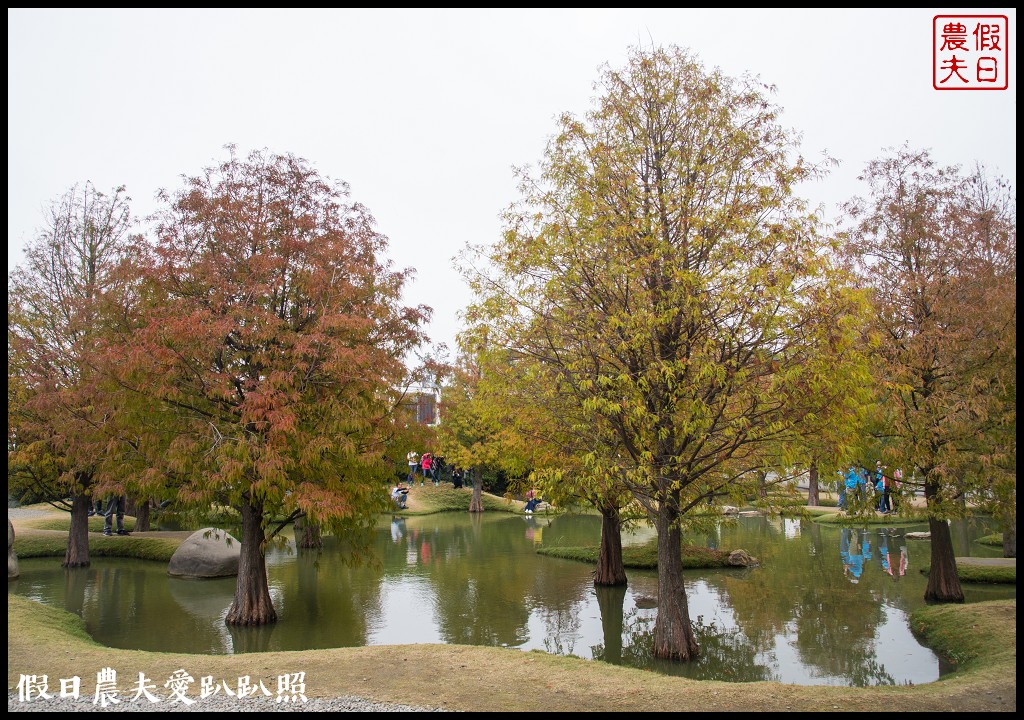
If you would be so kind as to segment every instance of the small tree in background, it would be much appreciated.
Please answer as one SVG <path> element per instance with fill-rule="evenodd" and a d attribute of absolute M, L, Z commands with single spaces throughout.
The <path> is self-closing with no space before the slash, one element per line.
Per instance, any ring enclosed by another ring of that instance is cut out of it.
<path fill-rule="evenodd" d="M 472 488 L 469 513 L 479 513 L 485 510 L 482 497 L 483 473 L 485 468 L 506 468 L 510 457 L 508 451 L 509 443 L 515 443 L 516 439 L 500 422 L 492 407 L 479 391 L 484 369 L 478 361 L 478 354 L 464 348 L 451 370 L 442 389 L 441 411 L 444 418 L 438 427 L 437 440 L 447 463 L 458 466 L 466 472 Z"/>
<path fill-rule="evenodd" d="M 129 199 L 123 186 L 103 194 L 89 182 L 71 188 L 52 204 L 44 227 L 26 250 L 26 261 L 9 274 L 8 327 L 9 397 L 9 485 L 31 487 L 36 495 L 72 512 L 64 567 L 88 566 L 88 510 L 99 490 L 124 493 L 123 486 L 105 481 L 104 464 L 109 472 L 119 451 L 113 428 L 118 412 L 111 399 L 100 348 L 126 313 L 132 286 L 124 267 L 138 245 Z M 70 508 L 63 499 L 71 497 Z"/>

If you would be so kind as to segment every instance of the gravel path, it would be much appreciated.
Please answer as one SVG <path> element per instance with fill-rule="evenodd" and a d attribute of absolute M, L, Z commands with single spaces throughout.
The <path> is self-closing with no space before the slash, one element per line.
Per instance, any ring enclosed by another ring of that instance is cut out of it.
<path fill-rule="evenodd" d="M 13 520 L 18 519 L 26 519 L 45 516 L 50 512 L 43 510 L 16 508 L 12 508 L 8 507 L 8 513 L 9 519 Z"/>

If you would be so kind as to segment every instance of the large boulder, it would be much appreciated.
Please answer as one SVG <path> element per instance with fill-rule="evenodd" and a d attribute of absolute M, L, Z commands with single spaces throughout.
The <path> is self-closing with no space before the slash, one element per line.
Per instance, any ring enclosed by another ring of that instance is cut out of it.
<path fill-rule="evenodd" d="M 20 573 L 17 557 L 14 548 L 14 544 L 15 534 L 12 522 L 9 517 L 8 522 L 8 572 L 9 580 L 19 577 Z"/>
<path fill-rule="evenodd" d="M 241 550 L 240 542 L 224 530 L 210 527 L 198 530 L 186 539 L 174 553 L 169 563 L 168 573 L 175 577 L 208 578 L 237 575 Z"/>
<path fill-rule="evenodd" d="M 726 561 L 729 566 L 738 567 L 755 567 L 760 565 L 759 561 L 755 558 L 751 556 L 744 550 L 740 549 L 735 549 L 729 555 Z"/>

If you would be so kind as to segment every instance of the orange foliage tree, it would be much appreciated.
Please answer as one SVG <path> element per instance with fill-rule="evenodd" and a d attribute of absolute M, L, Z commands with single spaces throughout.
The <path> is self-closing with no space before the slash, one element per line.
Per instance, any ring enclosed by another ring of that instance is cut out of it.
<path fill-rule="evenodd" d="M 387 502 L 386 484 L 393 470 L 386 458 L 397 388 L 406 374 L 403 358 L 423 340 L 421 329 L 430 309 L 404 307 L 399 300 L 409 271 L 394 271 L 382 257 L 387 244 L 365 207 L 348 200 L 348 186 L 323 177 L 301 158 L 258 151 L 241 160 L 231 147 L 229 159 L 190 179 L 174 194 L 163 193 L 164 208 L 157 214 L 157 241 L 140 272 L 157 301 L 139 329 L 110 350 L 122 354 L 121 380 L 135 395 L 155 402 L 158 412 L 140 405 L 140 418 L 157 440 L 142 446 L 159 449 L 148 457 L 152 469 L 175 488 L 177 502 L 202 508 L 214 503 L 236 508 L 242 518 L 241 559 L 234 600 L 226 618 L 230 625 L 259 625 L 277 619 L 267 584 L 265 553 L 267 542 L 287 521 L 301 518 L 358 543 Z"/>
<path fill-rule="evenodd" d="M 931 568 L 925 599 L 961 603 L 964 599 L 957 572 L 948 519 L 961 516 L 970 509 L 969 497 L 983 503 L 999 497 L 1006 515 L 1015 516 L 1015 202 L 1008 186 L 979 168 L 966 176 L 959 167 L 938 167 L 927 152 L 902 146 L 869 163 L 861 179 L 870 187 L 868 197 L 852 199 L 847 205 L 851 226 L 847 250 L 875 306 L 873 329 L 880 343 L 873 354 L 875 378 L 882 396 L 883 426 L 888 442 L 883 454 L 889 465 L 904 467 L 904 487 L 924 490 L 931 534 Z"/>

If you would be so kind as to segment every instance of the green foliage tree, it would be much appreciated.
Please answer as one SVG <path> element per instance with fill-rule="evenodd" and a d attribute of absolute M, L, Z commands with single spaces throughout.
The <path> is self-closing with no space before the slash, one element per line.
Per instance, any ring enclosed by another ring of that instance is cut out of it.
<path fill-rule="evenodd" d="M 659 609 L 654 632 L 654 657 L 689 661 L 698 655 L 682 577 L 680 521 L 714 494 L 736 491 L 748 481 L 743 465 L 758 460 L 758 448 L 791 436 L 833 399 L 831 363 L 853 340 L 856 328 L 844 321 L 852 305 L 831 255 L 833 248 L 818 232 L 818 220 L 794 194 L 794 186 L 820 171 L 794 155 L 796 137 L 778 123 L 779 109 L 769 102 L 766 86 L 751 77 L 736 79 L 706 69 L 687 51 L 675 47 L 632 51 L 624 70 L 604 68 L 594 109 L 582 120 L 564 114 L 536 177 L 522 171 L 523 201 L 509 210 L 507 231 L 472 281 L 478 296 L 468 318 L 488 327 L 492 342 L 547 366 L 567 393 L 623 450 L 606 472 L 622 481 L 658 531 Z"/>
<path fill-rule="evenodd" d="M 505 455 L 518 458 L 526 472 L 521 489 L 531 488 L 547 501 L 562 507 L 583 506 L 596 508 L 602 515 L 601 543 L 593 582 L 599 586 L 625 585 L 627 581 L 622 554 L 621 533 L 624 523 L 622 512 L 632 501 L 632 495 L 609 469 L 616 466 L 614 458 L 623 451 L 617 438 L 603 426 L 592 421 L 591 414 L 583 411 L 567 387 L 560 387 L 558 374 L 527 356 L 498 347 L 478 354 L 478 362 L 487 369 L 481 375 L 477 396 L 479 401 L 486 404 L 502 429 L 505 444 L 516 446 Z"/>
<path fill-rule="evenodd" d="M 124 315 L 131 292 L 131 279 L 123 270 L 138 244 L 128 195 L 122 186 L 104 194 L 88 182 L 73 187 L 51 204 L 44 226 L 26 250 L 26 261 L 9 274 L 8 327 L 9 397 L 8 413 L 9 489 L 30 486 L 35 495 L 71 511 L 71 527 L 63 566 L 74 567 L 89 565 L 87 514 L 95 493 L 104 488 L 122 494 L 123 486 L 111 484 L 111 469 L 120 451 L 113 428 L 118 412 L 110 401 L 101 346 Z"/>
<path fill-rule="evenodd" d="M 352 539 L 355 547 L 389 501 L 384 488 L 391 475 L 384 442 L 390 435 L 395 392 L 405 375 L 403 359 L 419 342 L 427 308 L 404 308 L 399 302 L 408 271 L 394 271 L 380 257 L 387 244 L 364 207 L 348 201 L 348 186 L 324 178 L 303 159 L 258 151 L 241 160 L 231 147 L 230 159 L 191 178 L 173 195 L 164 193 L 155 246 L 141 273 L 161 302 L 150 311 L 145 324 L 113 350 L 122 353 L 121 382 L 156 407 L 160 418 L 149 462 L 175 490 L 179 504 L 206 507 L 212 502 L 236 508 L 242 517 L 241 557 L 235 597 L 226 619 L 231 625 L 260 625 L 277 619 L 267 584 L 265 547 L 286 522 L 304 516 L 308 522 Z M 285 520 L 271 528 L 272 518 Z"/>
<path fill-rule="evenodd" d="M 479 354 L 464 349 L 445 378 L 441 394 L 441 411 L 443 419 L 438 428 L 437 440 L 447 463 L 456 465 L 467 473 L 472 486 L 472 495 L 469 507 L 470 514 L 484 512 L 485 508 L 482 497 L 483 473 L 486 468 L 507 469 L 516 465 L 508 448 L 516 443 L 516 438 L 507 426 L 503 428 L 493 408 L 480 393 L 483 367 L 478 361 Z"/>
<path fill-rule="evenodd" d="M 853 198 L 846 207 L 851 223 L 847 251 L 865 286 L 871 289 L 875 332 L 881 337 L 873 368 L 882 397 L 886 429 L 892 440 L 883 451 L 890 464 L 914 469 L 912 475 L 924 490 L 932 540 L 931 568 L 925 599 L 943 602 L 963 602 L 947 519 L 963 515 L 969 496 L 997 496 L 1010 503 L 1015 485 L 1015 206 L 1008 187 L 979 169 L 966 177 L 959 167 L 938 167 L 927 152 L 902 146 L 869 163 L 861 178 L 869 187 L 867 198 Z"/>

